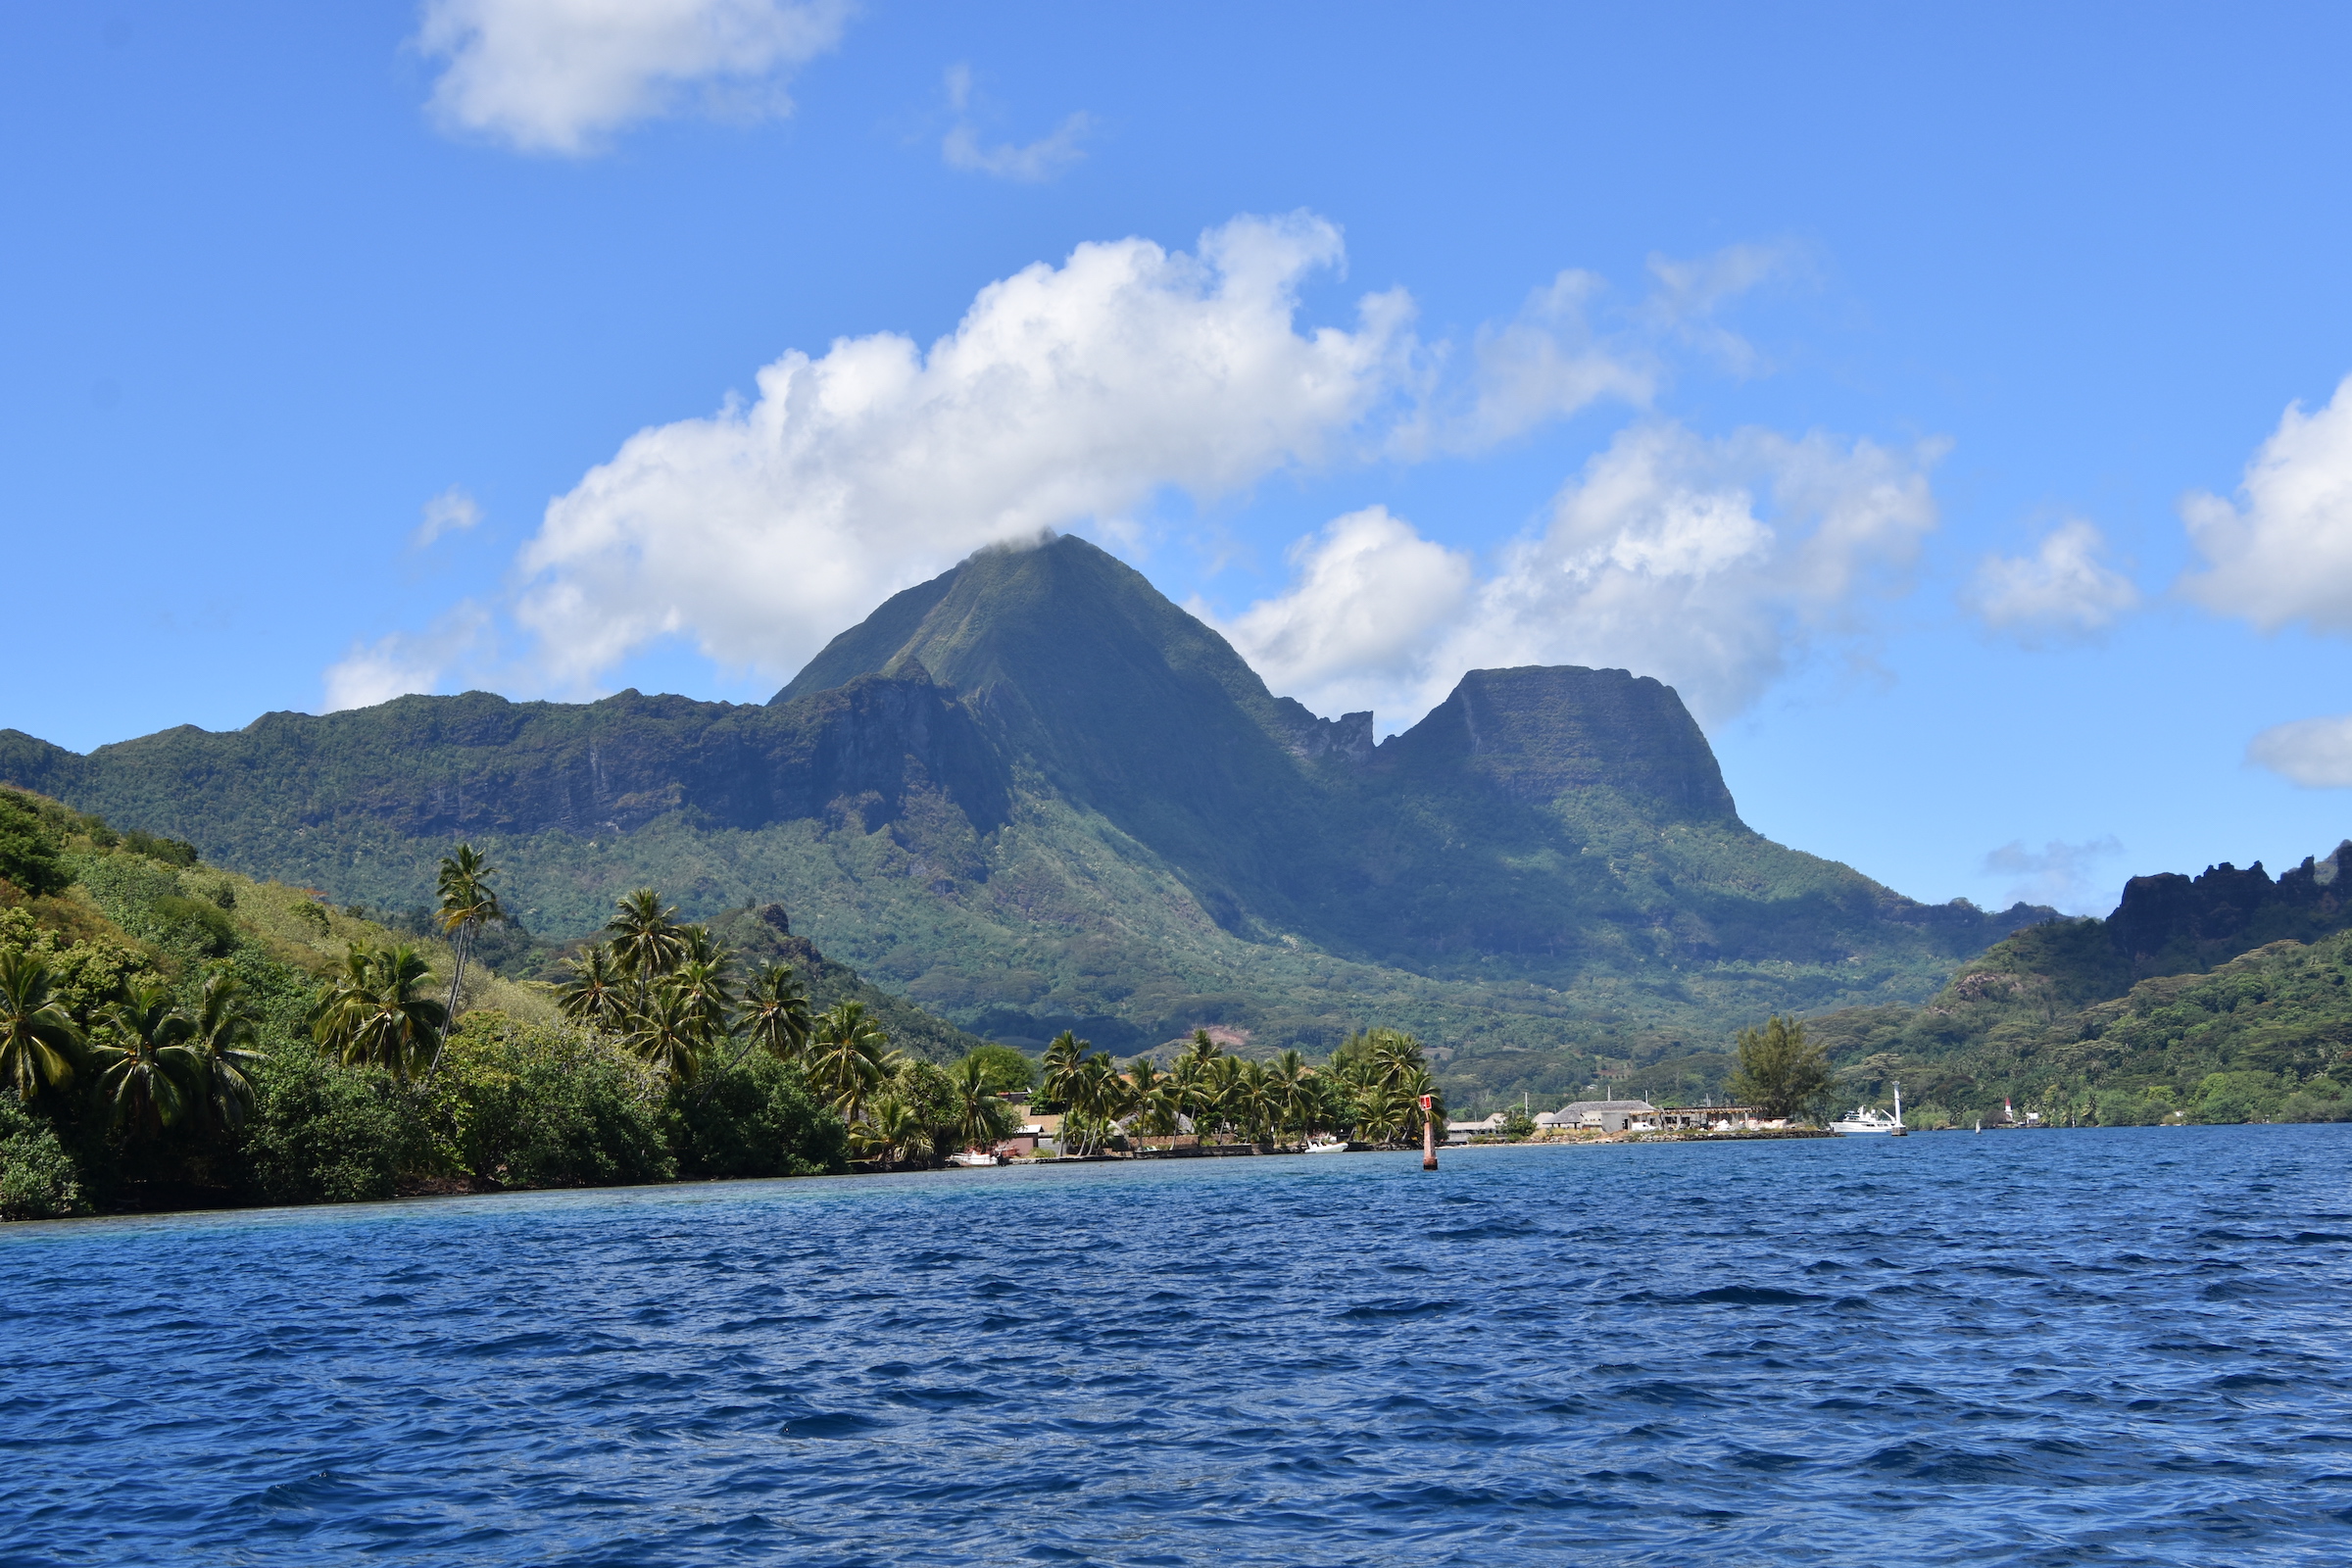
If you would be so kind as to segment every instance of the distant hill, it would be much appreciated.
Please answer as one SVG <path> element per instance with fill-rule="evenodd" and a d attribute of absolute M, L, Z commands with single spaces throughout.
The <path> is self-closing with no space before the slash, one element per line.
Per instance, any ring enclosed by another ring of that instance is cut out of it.
<path fill-rule="evenodd" d="M 537 932 L 571 935 L 601 924 L 617 893 L 652 882 L 696 917 L 773 902 L 828 953 L 973 1033 L 1032 1046 L 1065 1026 L 1125 1054 L 1218 1024 L 1264 1048 L 1329 1049 L 1349 1028 L 1390 1021 L 1422 1033 L 1450 1087 L 1473 1098 L 1580 1089 L 1603 1061 L 1711 1047 L 1767 1011 L 1917 1001 L 1935 993 L 1959 959 L 2052 911 L 1916 904 L 1844 866 L 1773 844 L 1742 824 L 1707 743 L 1671 688 L 1628 672 L 1568 667 L 1473 671 L 1419 724 L 1375 746 L 1372 714 L 1323 718 L 1270 692 L 1225 641 L 1104 552 L 1068 537 L 1030 550 L 992 550 L 891 601 L 833 642 L 763 707 L 622 693 L 594 704 L 511 703 L 489 694 L 415 698 L 323 717 L 275 712 L 233 734 L 183 727 L 81 755 L 0 731 L 0 777 L 198 846 L 209 859 L 391 908 L 420 900 L 439 855 L 467 838 L 509 870 L 509 902 Z"/>
<path fill-rule="evenodd" d="M 2024 928 L 1962 965 L 1940 992 L 1921 1005 L 1882 1004 L 1826 1011 L 1806 1020 L 1810 1037 L 1828 1046 L 1845 1096 L 1885 1102 L 1899 1080 L 1916 1121 L 1997 1116 L 2004 1102 L 2103 1122 L 2154 1120 L 2175 1112 L 2193 1120 L 2352 1119 L 2352 841 L 2325 858 L 2308 858 L 2274 881 L 2259 863 L 2243 871 L 2226 862 L 2195 876 L 2168 873 L 2131 879 L 2116 909 L 2104 919 L 2054 919 Z M 1732 1061 L 1707 1052 L 1638 1064 L 1630 1081 L 1651 1094 L 1698 1094 L 1719 1088 Z"/>

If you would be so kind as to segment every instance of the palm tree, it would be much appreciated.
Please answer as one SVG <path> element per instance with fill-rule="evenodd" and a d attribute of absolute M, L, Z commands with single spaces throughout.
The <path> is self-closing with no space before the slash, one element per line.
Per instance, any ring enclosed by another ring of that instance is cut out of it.
<path fill-rule="evenodd" d="M 313 1032 L 321 1044 L 336 1051 L 346 1064 L 379 1065 L 405 1084 L 415 1067 L 436 1056 L 449 1017 L 444 1004 L 416 993 L 431 976 L 428 964 L 416 951 L 406 945 L 370 952 L 354 943 L 347 953 L 344 975 L 323 991 L 313 1014 Z"/>
<path fill-rule="evenodd" d="M 576 1024 L 617 1033 L 624 1029 L 628 1005 L 622 973 L 606 945 L 598 943 L 567 962 L 572 973 L 558 987 L 558 1006 L 563 1016 Z"/>
<path fill-rule="evenodd" d="M 1441 1130 L 1445 1124 L 1446 1114 L 1443 1094 L 1430 1074 L 1424 1068 L 1416 1067 L 1397 1080 L 1396 1090 L 1405 1098 L 1406 1107 L 1405 1133 L 1408 1139 L 1419 1131 L 1424 1117 L 1434 1121 Z M 1431 1099 L 1431 1109 L 1424 1113 L 1418 1102 L 1424 1097 Z"/>
<path fill-rule="evenodd" d="M 1426 1066 L 1422 1042 L 1410 1034 L 1389 1028 L 1376 1028 L 1368 1032 L 1371 1061 L 1383 1083 L 1393 1087 Z"/>
<path fill-rule="evenodd" d="M 1404 1132 L 1412 1105 L 1401 1090 L 1375 1082 L 1356 1097 L 1354 1116 L 1357 1131 L 1369 1142 L 1384 1144 L 1396 1142 Z"/>
<path fill-rule="evenodd" d="M 636 978 L 642 987 L 674 969 L 687 954 L 687 939 L 672 919 L 676 908 L 663 906 L 656 890 L 641 887 L 617 901 L 616 913 L 605 929 L 612 933 L 612 952 L 622 969 Z"/>
<path fill-rule="evenodd" d="M 474 937 L 483 924 L 506 917 L 497 896 L 488 883 L 497 871 L 468 844 L 462 844 L 454 855 L 441 859 L 437 881 L 437 921 L 454 950 L 453 977 L 446 1010 L 453 1020 L 457 1014 L 461 989 Z M 437 1069 L 439 1055 L 437 1048 L 427 1078 Z"/>
<path fill-rule="evenodd" d="M 780 964 L 761 968 L 747 986 L 735 1023 L 744 1036 L 744 1043 L 725 1065 L 731 1070 L 752 1049 L 760 1049 L 781 1062 L 799 1061 L 806 1055 L 812 1021 L 805 993 L 790 964 Z"/>
<path fill-rule="evenodd" d="M 1087 1053 L 1090 1043 L 1077 1039 L 1072 1031 L 1064 1030 L 1051 1042 L 1043 1057 L 1042 1090 L 1048 1100 L 1069 1103 L 1073 1075 Z"/>
<path fill-rule="evenodd" d="M 859 1002 L 843 1002 L 818 1016 L 812 1024 L 809 1068 L 813 1083 L 846 1119 L 855 1121 L 865 1097 L 890 1069 L 888 1037 Z"/>
<path fill-rule="evenodd" d="M 731 959 L 723 949 L 712 949 L 710 958 L 689 959 L 662 982 L 665 989 L 675 988 L 691 1009 L 706 1040 L 715 1042 L 731 1035 L 736 1002 L 729 984 Z"/>
<path fill-rule="evenodd" d="M 160 985 L 130 985 L 106 1011 L 105 1020 L 128 1043 L 98 1048 L 105 1064 L 99 1079 L 99 1097 L 110 1105 L 111 1123 L 150 1137 L 178 1122 L 196 1100 L 202 1068 L 186 1043 L 195 1033 L 195 1023 L 174 1006 L 168 988 Z"/>
<path fill-rule="evenodd" d="M 1287 1049 L 1280 1053 L 1268 1069 L 1269 1089 L 1277 1124 L 1277 1138 L 1285 1127 L 1304 1137 L 1311 1101 L 1310 1087 L 1314 1072 L 1296 1049 Z"/>
<path fill-rule="evenodd" d="M 868 1119 L 852 1129 L 852 1143 L 873 1152 L 886 1171 L 900 1159 L 926 1158 L 931 1152 L 931 1139 L 922 1124 L 920 1112 L 896 1093 L 883 1093 L 869 1106 Z"/>
<path fill-rule="evenodd" d="M 1266 1064 L 1254 1059 L 1240 1062 L 1236 1086 L 1236 1105 L 1250 1143 L 1273 1142 L 1273 1123 L 1276 1111 L 1275 1088 Z"/>
<path fill-rule="evenodd" d="M 699 1071 L 702 1052 L 709 1040 L 706 1019 L 698 1004 L 676 984 L 658 984 L 632 1013 L 622 1043 L 625 1049 L 681 1084 L 692 1080 Z"/>
<path fill-rule="evenodd" d="M 1068 1076 L 1071 1120 L 1078 1124 L 1083 1152 L 1092 1152 L 1098 1145 L 1104 1126 L 1120 1106 L 1125 1086 L 1108 1054 L 1089 1054 Z"/>
<path fill-rule="evenodd" d="M 0 1079 L 15 1088 L 22 1102 L 30 1102 L 43 1086 L 61 1088 L 72 1080 L 74 1070 L 74 1054 L 82 1047 L 82 1037 L 66 1013 L 52 1001 L 53 979 L 45 961 L 27 951 L 16 950 L 0 954 Z"/>
<path fill-rule="evenodd" d="M 956 1137 L 966 1150 L 992 1146 L 1005 1136 L 1011 1118 L 1008 1106 L 988 1085 L 983 1060 L 969 1054 L 948 1070 L 956 1117 Z"/>
<path fill-rule="evenodd" d="M 199 1114 L 218 1128 L 233 1133 L 242 1128 L 257 1100 L 251 1072 L 263 1055 L 254 1048 L 257 1024 L 242 982 L 224 971 L 216 971 L 205 978 L 188 1047 L 197 1061 L 199 1081 L 196 1102 Z"/>

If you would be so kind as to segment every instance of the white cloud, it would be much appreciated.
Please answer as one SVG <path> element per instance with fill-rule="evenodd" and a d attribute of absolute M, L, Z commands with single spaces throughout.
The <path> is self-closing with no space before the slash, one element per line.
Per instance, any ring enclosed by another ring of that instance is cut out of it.
<path fill-rule="evenodd" d="M 2247 760 L 2277 773 L 2303 788 L 2352 788 L 2352 715 L 2300 720 L 2272 727 L 2255 736 L 2247 748 Z"/>
<path fill-rule="evenodd" d="M 970 107 L 973 80 L 968 66 L 957 65 L 949 69 L 946 76 L 950 105 L 959 118 L 943 138 L 942 157 L 951 168 L 1025 182 L 1041 182 L 1052 178 L 1084 157 L 1083 143 L 1094 127 L 1094 118 L 1083 111 L 1071 114 L 1049 135 L 1026 145 L 1003 144 L 984 146 L 966 115 Z"/>
<path fill-rule="evenodd" d="M 1937 514 L 1926 472 L 1942 449 L 1935 444 L 1907 453 L 1817 433 L 1797 440 L 1754 428 L 1712 441 L 1670 422 L 1646 422 L 1624 431 L 1555 497 L 1548 524 L 1501 551 L 1498 570 L 1458 597 L 1436 588 L 1414 600 L 1399 586 L 1432 569 L 1433 545 L 1385 514 L 1302 549 L 1299 585 L 1238 615 L 1228 633 L 1289 694 L 1343 692 L 1385 716 L 1384 728 L 1416 720 L 1470 668 L 1567 663 L 1628 668 L 1673 684 L 1702 723 L 1736 715 L 1821 640 L 1867 630 L 1858 603 L 1873 591 L 1896 589 Z M 1347 627 L 1377 624 L 1400 603 L 1422 612 L 1427 634 L 1406 652 L 1363 642 Z M 1357 645 L 1367 650 L 1352 669 L 1335 656 Z M 1342 628 L 1318 640 L 1313 626 L 1327 622 Z M 1450 619 L 1429 607 L 1452 604 Z"/>
<path fill-rule="evenodd" d="M 783 676 L 887 594 L 936 572 L 976 548 L 1092 519 L 1115 521 L 1166 486 L 1204 496 L 1234 491 L 1287 466 L 1318 462 L 1400 381 L 1411 303 L 1399 292 L 1365 297 L 1356 329 L 1296 329 L 1297 289 L 1307 275 L 1342 260 L 1339 230 L 1315 218 L 1241 219 L 1203 235 L 1196 258 L 1139 239 L 1080 246 L 1059 269 L 1040 264 L 983 289 L 956 329 L 925 350 L 897 333 L 838 341 L 818 360 L 795 351 L 760 370 L 754 402 L 641 432 L 550 508 L 520 563 L 528 578 L 516 617 L 539 638 L 546 676 L 574 689 L 648 640 L 680 633 L 723 666 Z"/>
<path fill-rule="evenodd" d="M 2130 579 L 2101 562 L 2105 541 L 2097 527 L 2082 519 L 2068 519 L 2045 536 L 2034 555 L 2023 558 L 1988 556 L 1982 561 L 1964 600 L 1989 627 L 2032 641 L 2043 636 L 2079 637 L 2096 634 L 2138 607 L 2141 595 Z"/>
<path fill-rule="evenodd" d="M 414 545 L 420 549 L 430 545 L 445 533 L 469 530 L 481 521 L 483 514 L 477 502 L 461 487 L 454 485 L 427 502 L 422 508 L 420 524 L 413 538 Z"/>
<path fill-rule="evenodd" d="M 1755 375 L 1769 368 L 1751 343 L 1718 322 L 1716 314 L 1726 304 L 1767 283 L 1791 276 L 1805 270 L 1805 256 L 1788 245 L 1740 242 L 1699 259 L 1680 260 L 1653 253 L 1646 262 L 1653 288 L 1636 315 L 1654 330 L 1711 354 L 1736 375 Z"/>
<path fill-rule="evenodd" d="M 1289 557 L 1299 568 L 1297 584 L 1285 595 L 1253 605 L 1224 631 L 1273 688 L 1325 714 L 1374 708 L 1401 682 L 1415 681 L 1433 636 L 1456 623 L 1469 607 L 1473 568 L 1467 558 L 1425 539 L 1380 506 L 1345 515 L 1294 546 Z M 1210 619 L 1206 605 L 1195 602 L 1192 612 Z"/>
<path fill-rule="evenodd" d="M 403 695 L 432 693 L 449 672 L 478 663 L 494 631 L 490 613 L 482 606 L 466 601 L 442 616 L 423 634 L 396 632 L 371 642 L 356 642 L 345 658 L 323 672 L 323 713 L 373 706 Z"/>
<path fill-rule="evenodd" d="M 846 0 L 425 0 L 416 46 L 425 56 L 447 62 L 428 102 L 429 113 L 447 128 L 490 137 L 525 151 L 577 155 L 597 151 L 611 133 L 629 123 L 690 107 L 728 118 L 763 118 L 791 112 L 782 82 L 792 70 L 835 45 L 852 9 Z"/>
<path fill-rule="evenodd" d="M 2201 491 L 2182 500 L 2181 513 L 2192 542 L 2208 562 L 2208 570 L 2183 576 L 2181 591 L 2214 611 L 2243 616 L 2267 632 L 2300 619 L 2319 631 L 2352 632 L 2352 377 L 2344 379 L 2329 404 L 2314 415 L 2293 404 L 2248 463 L 2235 503 Z"/>
<path fill-rule="evenodd" d="M 2048 842 L 2038 851 L 2029 851 L 2021 840 L 1987 852 L 1984 861 L 1984 874 L 2016 878 L 2003 897 L 2011 902 L 2049 906 L 2073 914 L 2103 914 L 2118 903 L 2117 891 L 2093 869 L 2122 852 L 2122 844 L 2112 836 L 2077 844 Z"/>
<path fill-rule="evenodd" d="M 1517 316 L 1506 324 L 1482 328 L 1474 342 L 1473 403 L 1465 418 L 1450 431 L 1446 445 L 1456 450 L 1478 450 L 1509 439 L 1539 424 L 1571 415 L 1606 398 L 1640 407 L 1648 404 L 1660 376 L 1647 355 L 1636 349 L 1600 342 L 1590 323 L 1588 306 L 1606 285 L 1595 274 L 1569 269 L 1530 295 Z"/>

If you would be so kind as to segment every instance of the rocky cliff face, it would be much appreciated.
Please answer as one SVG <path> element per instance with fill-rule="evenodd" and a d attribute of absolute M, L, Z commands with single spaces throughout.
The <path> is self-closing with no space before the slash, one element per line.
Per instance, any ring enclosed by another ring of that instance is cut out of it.
<path fill-rule="evenodd" d="M 1620 669 L 1531 666 L 1468 672 L 1446 701 L 1412 728 L 1380 747 L 1377 765 L 1422 776 L 1448 770 L 1469 771 L 1519 801 L 1548 801 L 1578 790 L 1607 788 L 1652 804 L 1662 819 L 1737 821 L 1736 808 L 1707 742 L 1672 687 Z"/>
<path fill-rule="evenodd" d="M 512 703 L 491 694 L 402 698 L 376 709 L 322 715 L 271 712 L 241 731 L 216 734 L 185 726 L 96 751 L 88 757 L 20 745 L 0 752 L 0 772 L 28 787 L 77 800 L 117 820 L 175 822 L 220 846 L 270 823 L 293 832 L 360 820 L 406 839 L 562 831 L 583 838 L 631 832 L 658 818 L 682 812 L 707 825 L 745 829 L 821 815 L 838 801 L 854 802 L 870 823 L 894 819 L 910 789 L 942 789 L 978 824 L 1002 823 L 1008 808 L 1007 782 L 998 758 L 965 711 L 914 665 L 899 678 L 865 677 L 776 709 L 622 693 L 593 704 Z"/>
<path fill-rule="evenodd" d="M 2206 967 L 2270 942 L 2287 939 L 2308 941 L 2352 923 L 2352 880 L 2343 875 L 2352 865 L 2352 840 L 2324 859 L 2309 858 L 2274 881 L 2259 861 L 2242 870 L 2226 861 L 2194 877 L 2173 872 L 2135 877 L 2127 882 L 2121 903 L 2105 923 L 2110 941 L 2138 976 L 2183 972 Z"/>

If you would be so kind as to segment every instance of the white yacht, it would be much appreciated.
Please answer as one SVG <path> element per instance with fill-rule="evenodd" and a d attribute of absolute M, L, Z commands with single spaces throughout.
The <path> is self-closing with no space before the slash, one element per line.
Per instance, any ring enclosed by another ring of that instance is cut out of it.
<path fill-rule="evenodd" d="M 1319 1135 L 1305 1144 L 1303 1152 L 1310 1154 L 1338 1153 L 1348 1152 L 1349 1145 L 1345 1141 L 1327 1134 Z"/>
<path fill-rule="evenodd" d="M 949 1165 L 963 1167 L 993 1167 L 1001 1162 L 994 1152 L 976 1150 L 969 1150 L 948 1156 Z"/>
<path fill-rule="evenodd" d="M 1894 1109 L 1891 1115 L 1871 1107 L 1858 1107 L 1850 1116 L 1830 1123 L 1832 1130 L 1841 1134 L 1903 1134 L 1906 1130 L 1901 1118 L 1900 1083 L 1893 1086 Z"/>

